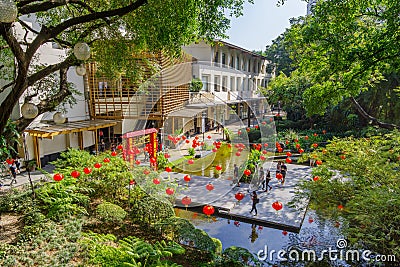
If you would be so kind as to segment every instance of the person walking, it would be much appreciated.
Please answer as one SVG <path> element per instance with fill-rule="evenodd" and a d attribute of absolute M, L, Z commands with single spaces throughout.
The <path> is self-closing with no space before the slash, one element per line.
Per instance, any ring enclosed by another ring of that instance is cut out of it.
<path fill-rule="evenodd" d="M 269 181 L 270 182 L 272 178 L 271 177 L 270 170 L 267 170 L 267 172 L 265 180 L 265 192 L 268 192 L 268 187 L 270 191 L 273 188 L 269 185 Z M 264 187 L 263 185 L 263 189 L 264 191 Z"/>
<path fill-rule="evenodd" d="M 256 204 L 259 203 L 259 199 L 256 192 L 257 191 L 253 191 L 251 199 L 252 199 L 252 208 L 250 212 L 251 214 L 254 210 L 255 211 L 255 215 L 256 217 L 258 212 L 257 211 Z"/>
<path fill-rule="evenodd" d="M 260 183 L 261 182 L 263 190 L 264 190 L 265 184 L 265 179 L 264 174 L 265 176 L 264 170 L 262 165 L 259 170 L 259 178 L 258 183 Z"/>
<path fill-rule="evenodd" d="M 283 163 L 282 162 L 281 168 L 282 180 L 281 185 L 284 185 L 287 172 L 287 166 Z"/>

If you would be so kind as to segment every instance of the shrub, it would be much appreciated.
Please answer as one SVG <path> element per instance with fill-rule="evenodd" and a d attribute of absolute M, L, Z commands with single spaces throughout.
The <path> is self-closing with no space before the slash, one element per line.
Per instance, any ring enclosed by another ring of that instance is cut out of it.
<path fill-rule="evenodd" d="M 127 213 L 124 209 L 117 205 L 108 202 L 104 202 L 104 203 L 98 205 L 96 209 L 96 214 L 98 218 L 102 221 L 106 223 L 113 223 L 111 222 L 119 223 L 123 221 L 127 214 Z"/>

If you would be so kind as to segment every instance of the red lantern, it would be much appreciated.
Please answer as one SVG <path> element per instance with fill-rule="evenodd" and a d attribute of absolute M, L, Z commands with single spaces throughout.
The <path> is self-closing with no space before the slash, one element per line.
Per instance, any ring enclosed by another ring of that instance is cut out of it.
<path fill-rule="evenodd" d="M 261 154 L 260 159 L 261 161 L 265 161 L 266 159 L 266 157 L 262 155 Z"/>
<path fill-rule="evenodd" d="M 247 170 L 244 170 L 244 174 L 247 176 L 251 175 L 251 171 L 249 169 L 245 169 Z"/>
<path fill-rule="evenodd" d="M 185 204 L 185 208 L 186 207 L 191 204 L 192 201 L 190 197 L 186 196 L 184 197 L 183 197 L 181 201 L 184 206 Z"/>
<path fill-rule="evenodd" d="M 345 155 L 341 155 L 340 157 L 343 161 L 344 159 L 345 161 L 346 157 Z"/>
<path fill-rule="evenodd" d="M 314 138 L 315 137 L 319 135 L 316 133 L 313 134 Z"/>
<path fill-rule="evenodd" d="M 295 140 L 294 138 L 294 142 L 297 143 L 300 141 L 296 138 Z"/>
<path fill-rule="evenodd" d="M 297 143 L 295 146 L 298 150 L 301 146 L 301 145 Z"/>
<path fill-rule="evenodd" d="M 310 224 L 314 222 L 313 218 L 311 217 L 309 217 L 308 221 Z"/>
<path fill-rule="evenodd" d="M 298 151 L 301 155 L 304 151 L 305 150 L 300 148 Z"/>
<path fill-rule="evenodd" d="M 169 173 L 170 172 L 172 171 L 172 168 L 168 166 L 165 168 L 165 171 Z"/>
<path fill-rule="evenodd" d="M 129 183 L 130 186 L 135 185 L 135 181 L 134 180 L 130 180 Z"/>
<path fill-rule="evenodd" d="M 305 136 L 304 139 L 307 140 L 310 138 L 307 136 Z"/>
<path fill-rule="evenodd" d="M 257 125 L 255 125 L 254 128 L 257 129 L 260 127 Z"/>
<path fill-rule="evenodd" d="M 199 136 L 197 136 L 196 135 L 195 140 L 198 140 L 199 138 Z"/>
<path fill-rule="evenodd" d="M 235 198 L 240 202 L 245 196 L 243 193 L 239 192 L 235 194 Z"/>
<path fill-rule="evenodd" d="M 292 153 L 290 152 L 288 152 L 286 153 L 287 157 L 291 157 L 292 155 Z"/>
<path fill-rule="evenodd" d="M 150 163 L 152 164 L 156 164 L 156 158 L 152 158 L 154 157 L 150 158 Z"/>
<path fill-rule="evenodd" d="M 212 152 L 216 153 L 214 152 L 217 152 L 217 148 L 213 148 L 212 151 Z"/>
<path fill-rule="evenodd" d="M 326 134 L 326 130 L 323 130 L 322 133 L 325 134 Z"/>
<path fill-rule="evenodd" d="M 241 153 L 239 151 L 234 154 L 239 157 L 240 155 L 241 157 Z"/>
<path fill-rule="evenodd" d="M 209 139 L 213 138 L 209 135 L 206 137 Z"/>
<path fill-rule="evenodd" d="M 189 141 L 191 140 L 187 139 L 185 141 L 187 144 L 191 142 Z"/>
<path fill-rule="evenodd" d="M 269 145 L 270 144 L 266 143 L 265 142 L 264 147 L 268 147 Z"/>
<path fill-rule="evenodd" d="M 282 230 L 282 233 L 285 237 L 288 233 L 288 232 L 284 230 L 283 232 Z"/>
<path fill-rule="evenodd" d="M 318 165 L 321 165 L 322 163 L 322 161 L 320 160 L 316 160 L 316 162 L 314 162 Z"/>
<path fill-rule="evenodd" d="M 157 185 L 160 184 L 160 180 L 158 178 L 154 178 L 153 181 L 153 183 Z"/>
<path fill-rule="evenodd" d="M 239 135 L 243 134 L 242 133 L 239 129 L 238 134 Z"/>
<path fill-rule="evenodd" d="M 188 162 L 189 166 L 190 165 L 194 164 L 194 160 L 193 159 L 189 159 Z"/>
<path fill-rule="evenodd" d="M 188 183 L 191 181 L 191 177 L 189 175 L 185 175 L 184 177 L 184 181 Z"/>
<path fill-rule="evenodd" d="M 122 145 L 118 145 L 117 148 L 119 150 L 123 150 L 123 146 Z"/>
<path fill-rule="evenodd" d="M 222 166 L 220 165 L 216 165 L 215 169 L 218 171 L 221 171 L 222 170 Z"/>
<path fill-rule="evenodd" d="M 214 186 L 210 183 L 209 182 L 206 186 L 206 188 L 208 191 L 212 191 L 214 188 Z"/>
<path fill-rule="evenodd" d="M 71 176 L 74 178 L 78 178 L 80 176 L 80 172 L 75 170 L 71 172 Z"/>
<path fill-rule="evenodd" d="M 264 121 L 263 120 L 262 125 L 266 125 L 266 122 Z"/>
<path fill-rule="evenodd" d="M 283 179 L 283 175 L 280 173 L 276 173 L 276 178 L 279 180 Z"/>
<path fill-rule="evenodd" d="M 281 147 L 276 148 L 278 149 L 278 152 L 283 152 L 283 148 Z"/>
<path fill-rule="evenodd" d="M 209 205 L 207 205 L 203 207 L 203 213 L 207 215 L 208 216 L 209 216 L 213 214 L 214 214 L 215 210 L 213 206 Z"/>
<path fill-rule="evenodd" d="M 111 156 L 115 157 L 115 155 L 116 157 L 118 153 L 116 151 L 112 151 L 111 154 Z"/>
<path fill-rule="evenodd" d="M 58 182 L 62 180 L 63 180 L 64 176 L 62 175 L 63 174 L 57 173 L 53 175 L 53 179 Z"/>
<path fill-rule="evenodd" d="M 143 173 L 146 175 L 150 174 L 150 170 L 146 169 L 145 170 L 144 168 Z"/>
<path fill-rule="evenodd" d="M 173 195 L 174 193 L 174 189 L 170 188 L 168 188 L 167 187 L 166 192 L 168 195 Z"/>
<path fill-rule="evenodd" d="M 318 144 L 317 143 L 313 143 L 313 147 L 316 148 L 318 147 Z"/>
<path fill-rule="evenodd" d="M 247 132 L 250 132 L 250 128 L 248 126 L 246 129 Z"/>
<path fill-rule="evenodd" d="M 264 154 L 264 155 L 268 153 L 266 150 L 262 150 L 262 154 Z"/>
<path fill-rule="evenodd" d="M 292 159 L 289 157 L 288 156 L 285 160 L 287 164 L 288 162 L 288 164 L 292 163 Z"/>
<path fill-rule="evenodd" d="M 227 144 L 228 148 L 232 148 L 232 145 L 229 143 Z"/>
<path fill-rule="evenodd" d="M 88 167 L 85 167 L 84 170 L 85 175 L 86 174 L 90 174 L 92 171 L 92 169 Z"/>
<path fill-rule="evenodd" d="M 140 160 L 136 160 L 135 163 L 136 165 L 140 165 L 141 163 L 141 161 Z"/>
<path fill-rule="evenodd" d="M 104 158 L 103 161 L 105 163 L 109 163 L 110 162 L 110 158 Z"/>
<path fill-rule="evenodd" d="M 98 169 L 102 167 L 102 164 L 100 163 L 96 163 L 95 162 L 94 167 Z"/>
<path fill-rule="evenodd" d="M 290 142 L 287 140 L 285 142 L 286 145 L 289 145 Z"/>
<path fill-rule="evenodd" d="M 339 210 L 343 210 L 344 208 L 344 206 L 340 204 L 339 203 L 338 208 Z"/>
<path fill-rule="evenodd" d="M 277 201 L 275 201 L 272 205 L 273 208 L 277 211 L 281 210 L 283 207 L 282 203 Z"/>
<path fill-rule="evenodd" d="M 269 121 L 272 122 L 273 120 L 273 118 L 270 118 Z"/>
<path fill-rule="evenodd" d="M 165 153 L 164 156 L 166 159 L 170 158 L 170 155 L 167 153 Z"/>
<path fill-rule="evenodd" d="M 313 179 L 313 181 L 318 181 L 320 179 L 319 176 L 314 176 Z"/>

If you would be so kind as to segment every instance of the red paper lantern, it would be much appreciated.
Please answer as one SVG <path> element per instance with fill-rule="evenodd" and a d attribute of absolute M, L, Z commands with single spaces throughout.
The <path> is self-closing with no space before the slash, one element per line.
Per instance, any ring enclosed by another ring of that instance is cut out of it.
<path fill-rule="evenodd" d="M 245 196 L 243 193 L 239 192 L 235 194 L 235 198 L 239 201 L 241 201 Z"/>
<path fill-rule="evenodd" d="M 86 174 L 90 174 L 92 171 L 92 169 L 88 167 L 85 167 L 84 170 L 85 175 Z"/>
<path fill-rule="evenodd" d="M 80 172 L 75 170 L 71 172 L 71 176 L 74 178 L 78 178 L 80 176 Z"/>
<path fill-rule="evenodd" d="M 288 152 L 286 153 L 287 157 L 291 157 L 292 155 L 292 153 L 290 152 Z"/>
<path fill-rule="evenodd" d="M 135 185 L 136 182 L 134 180 L 130 180 L 129 183 L 130 186 Z"/>
<path fill-rule="evenodd" d="M 214 152 L 217 152 L 217 148 L 213 148 L 212 151 L 212 152 L 216 153 Z"/>
<path fill-rule="evenodd" d="M 266 143 L 265 142 L 264 147 L 268 147 L 269 145 L 270 144 Z"/>
<path fill-rule="evenodd" d="M 284 230 L 283 232 L 282 230 L 282 233 L 285 237 L 288 233 L 288 232 Z"/>
<path fill-rule="evenodd" d="M 343 161 L 344 159 L 345 161 L 346 157 L 345 155 L 341 155 L 340 157 Z"/>
<path fill-rule="evenodd" d="M 344 206 L 340 204 L 339 203 L 338 208 L 339 210 L 343 210 L 344 208 Z"/>
<path fill-rule="evenodd" d="M 325 133 L 328 131 L 324 130 L 322 132 L 323 134 L 327 134 Z"/>
<path fill-rule="evenodd" d="M 244 174 L 247 176 L 251 175 L 251 171 L 249 169 L 245 169 L 247 170 L 244 170 Z"/>
<path fill-rule="evenodd" d="M 184 181 L 188 183 L 189 182 L 191 181 L 191 177 L 189 175 L 185 175 L 184 177 Z"/>
<path fill-rule="evenodd" d="M 319 176 L 314 176 L 313 179 L 313 181 L 318 181 L 320 179 Z"/>
<path fill-rule="evenodd" d="M 309 217 L 308 221 L 310 224 L 314 222 L 313 218 L 311 217 Z"/>
<path fill-rule="evenodd" d="M 277 201 L 275 201 L 272 205 L 273 208 L 277 211 L 281 210 L 283 207 L 282 203 Z"/>
<path fill-rule="evenodd" d="M 185 208 L 186 207 L 191 204 L 192 201 L 190 197 L 186 196 L 184 197 L 183 197 L 181 201 L 184 206 L 185 204 Z"/>
<path fill-rule="evenodd" d="M 95 162 L 94 167 L 98 169 L 102 167 L 102 164 L 100 163 L 96 163 Z"/>
<path fill-rule="evenodd" d="M 103 161 L 105 163 L 109 163 L 110 162 L 110 158 L 104 158 Z"/>
<path fill-rule="evenodd" d="M 251 129 L 248 127 L 246 129 L 247 132 L 250 132 Z"/>
<path fill-rule="evenodd" d="M 288 164 L 292 163 L 292 159 L 289 157 L 288 156 L 285 160 L 287 164 L 288 162 Z"/>
<path fill-rule="evenodd" d="M 206 188 L 208 191 L 212 191 L 214 188 L 214 186 L 210 183 L 209 182 L 206 186 Z"/>
<path fill-rule="evenodd" d="M 278 149 L 278 152 L 283 152 L 283 148 L 281 147 L 276 148 Z"/>
<path fill-rule="evenodd" d="M 313 134 L 314 138 L 315 137 L 319 135 L 316 133 Z"/>
<path fill-rule="evenodd" d="M 276 178 L 279 180 L 283 179 L 283 175 L 280 173 L 276 173 Z"/>
<path fill-rule="evenodd" d="M 310 138 L 307 136 L 305 136 L 304 139 L 307 140 Z"/>
<path fill-rule="evenodd" d="M 115 157 L 115 155 L 116 157 L 118 153 L 116 151 L 112 151 L 111 154 L 111 156 Z"/>
<path fill-rule="evenodd" d="M 167 194 L 170 195 L 174 194 L 174 189 L 171 188 L 167 188 L 166 191 Z"/>
<path fill-rule="evenodd" d="M 119 150 L 123 150 L 123 146 L 122 145 L 118 145 L 117 148 Z"/>
<path fill-rule="evenodd" d="M 301 145 L 297 143 L 295 146 L 298 150 L 301 146 Z"/>
<path fill-rule="evenodd" d="M 14 163 L 14 159 L 6 159 L 6 163 L 10 165 L 12 165 Z"/>
<path fill-rule="evenodd" d="M 316 162 L 314 162 L 318 165 L 321 165 L 322 163 L 322 161 L 320 160 L 316 160 Z"/>
<path fill-rule="evenodd" d="M 153 181 L 153 183 L 157 185 L 160 184 L 160 180 L 158 178 L 154 178 Z"/>
<path fill-rule="evenodd" d="M 150 158 L 150 162 L 151 164 L 155 164 L 156 162 L 156 158 L 152 158 L 154 157 Z"/>
<path fill-rule="evenodd" d="M 298 151 L 301 155 L 304 151 L 305 150 L 300 148 Z"/>
<path fill-rule="evenodd" d="M 165 153 L 164 156 L 166 159 L 170 158 L 170 155 L 167 153 Z"/>
<path fill-rule="evenodd" d="M 290 143 L 287 139 L 285 142 L 286 146 L 287 145 Z"/>
<path fill-rule="evenodd" d="M 262 125 L 266 125 L 266 122 L 264 121 L 263 120 Z"/>
<path fill-rule="evenodd" d="M 262 160 L 262 161 L 266 160 L 266 157 L 262 155 L 260 156 L 260 160 Z"/>
<path fill-rule="evenodd" d="M 300 141 L 296 138 L 295 140 L 294 138 L 294 142 L 297 143 Z"/>
<path fill-rule="evenodd" d="M 209 216 L 213 214 L 214 214 L 215 210 L 213 206 L 209 205 L 207 205 L 203 207 L 203 213 L 207 215 L 208 216 Z"/>
<path fill-rule="evenodd" d="M 216 165 L 215 169 L 218 171 L 221 171 L 222 170 L 222 166 L 220 165 Z"/>
<path fill-rule="evenodd" d="M 228 148 L 232 148 L 232 145 L 229 143 L 227 144 Z"/>
<path fill-rule="evenodd" d="M 254 128 L 257 129 L 260 127 L 257 125 L 255 125 Z"/>
<path fill-rule="evenodd" d="M 58 182 L 62 180 L 63 180 L 64 176 L 62 175 L 63 174 L 57 173 L 53 175 L 53 179 Z"/>
<path fill-rule="evenodd" d="M 168 166 L 165 168 L 165 171 L 169 173 L 170 172 L 172 171 L 172 168 Z"/>
<path fill-rule="evenodd" d="M 262 154 L 264 154 L 264 155 L 268 153 L 266 150 L 262 150 Z"/>
<path fill-rule="evenodd" d="M 239 157 L 240 155 L 241 157 L 241 153 L 239 151 L 234 154 Z"/>
<path fill-rule="evenodd" d="M 194 160 L 193 159 L 189 159 L 187 163 L 190 165 L 194 164 Z"/>
<path fill-rule="evenodd" d="M 146 175 L 150 174 L 150 170 L 146 169 L 145 170 L 144 168 L 143 173 Z"/>
<path fill-rule="evenodd" d="M 209 139 L 213 138 L 209 135 L 206 137 Z"/>
<path fill-rule="evenodd" d="M 318 147 L 318 144 L 317 143 L 313 143 L 313 147 L 316 148 Z"/>
<path fill-rule="evenodd" d="M 197 136 L 196 135 L 195 140 L 198 140 L 199 138 L 199 136 Z"/>

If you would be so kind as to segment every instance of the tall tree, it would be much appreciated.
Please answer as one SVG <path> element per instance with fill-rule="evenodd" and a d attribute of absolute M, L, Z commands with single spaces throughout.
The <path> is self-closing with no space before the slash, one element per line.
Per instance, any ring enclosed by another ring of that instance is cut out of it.
<path fill-rule="evenodd" d="M 161 51 L 172 54 L 177 53 L 183 44 L 187 44 L 201 38 L 210 40 L 223 37 L 229 26 L 229 16 L 238 16 L 242 14 L 242 7 L 246 0 L 117 0 L 110 1 L 98 0 L 74 0 L 42 1 L 23 0 L 17 1 L 18 15 L 17 22 L 11 23 L 0 22 L 0 79 L 7 81 L 0 85 L 0 92 L 2 101 L 0 105 L 0 133 L 3 134 L 6 125 L 14 106 L 29 87 L 36 87 L 32 94 L 26 96 L 28 100 L 33 97 L 40 97 L 39 114 L 49 111 L 53 111 L 61 102 L 71 100 L 72 91 L 67 82 L 67 71 L 70 66 L 78 65 L 83 62 L 76 59 L 73 54 L 69 53 L 56 64 L 41 65 L 36 61 L 41 47 L 48 43 L 55 43 L 61 48 L 69 49 L 79 42 L 86 42 L 92 47 L 94 58 L 101 67 L 110 74 L 125 73 L 128 77 L 135 74 L 129 60 L 133 53 Z M 21 117 L 17 122 L 17 130 L 22 131 L 32 120 Z M 24 19 L 28 16 L 36 18 L 33 26 Z M 21 26 L 24 33 L 18 33 L 14 28 L 18 22 Z M 51 79 L 57 72 L 60 77 L 56 79 Z"/>
<path fill-rule="evenodd" d="M 385 80 L 385 76 L 394 72 L 398 72 L 400 60 L 400 16 L 400 2 L 388 0 L 373 0 L 367 1 L 349 0 L 319 0 L 313 11 L 313 14 L 305 18 L 299 23 L 292 26 L 285 39 L 290 43 L 291 56 L 298 66 L 299 72 L 310 79 L 311 86 L 304 91 L 303 97 L 308 114 L 323 114 L 328 106 L 336 105 L 345 98 L 349 98 L 359 114 L 372 124 L 388 129 L 399 128 L 399 122 L 392 124 L 383 122 L 367 113 L 357 100 L 361 92 L 366 91 Z"/>

